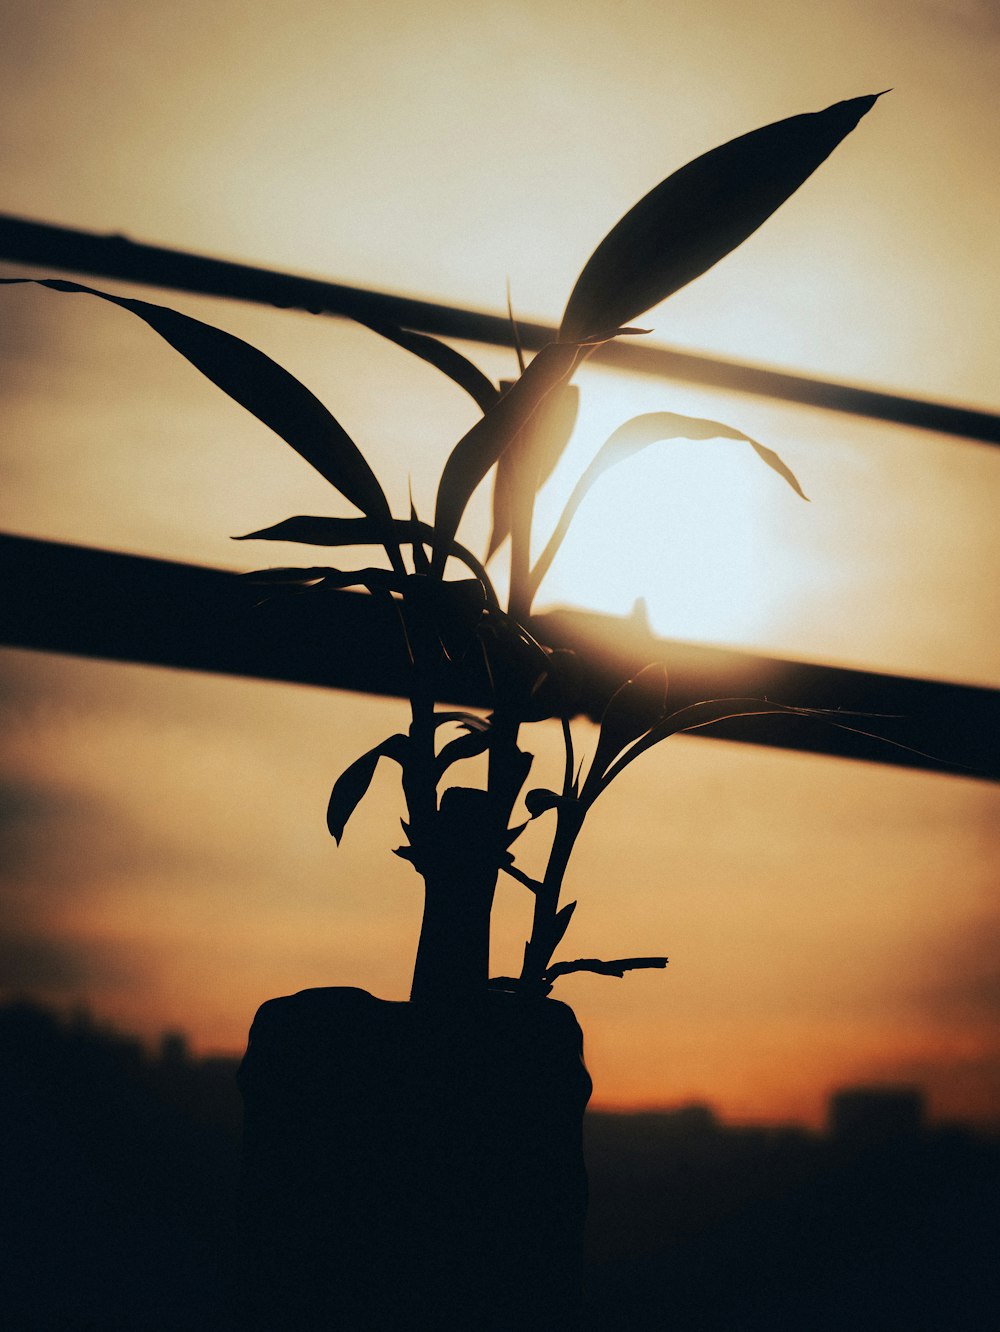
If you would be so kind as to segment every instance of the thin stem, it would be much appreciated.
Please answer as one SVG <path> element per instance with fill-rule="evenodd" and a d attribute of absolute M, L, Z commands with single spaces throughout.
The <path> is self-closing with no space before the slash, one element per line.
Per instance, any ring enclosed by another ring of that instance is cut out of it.
<path fill-rule="evenodd" d="M 584 810 L 577 803 L 559 807 L 557 814 L 557 825 L 543 879 L 535 896 L 531 934 L 525 949 L 521 980 L 529 984 L 542 981 L 553 951 L 557 945 L 556 921 L 562 884 L 575 843 L 583 824 Z"/>
<path fill-rule="evenodd" d="M 569 718 L 563 717 L 561 722 L 565 751 L 565 761 L 562 794 L 566 797 L 573 795 L 573 789 L 575 758 L 574 747 Z"/>

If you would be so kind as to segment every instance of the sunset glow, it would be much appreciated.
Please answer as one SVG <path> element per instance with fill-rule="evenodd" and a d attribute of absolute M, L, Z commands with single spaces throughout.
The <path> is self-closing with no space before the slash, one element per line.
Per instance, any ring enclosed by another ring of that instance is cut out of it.
<path fill-rule="evenodd" d="M 0 56 L 7 212 L 496 311 L 509 275 L 519 314 L 555 321 L 587 253 L 630 202 L 694 154 L 768 120 L 895 83 L 857 135 L 746 246 L 651 315 L 652 341 L 996 410 L 995 350 L 984 335 L 997 309 L 994 83 L 1000 19 L 976 3 L 802 6 L 616 5 L 421 6 L 283 4 L 144 7 L 107 0 L 20 12 Z M 564 979 L 556 990 L 579 1014 L 600 1107 L 711 1101 L 727 1119 L 819 1122 L 830 1090 L 863 1080 L 920 1083 L 938 1118 L 1000 1120 L 1000 910 L 995 872 L 1000 795 L 986 782 L 678 737 L 647 756 L 597 806 L 574 859 L 572 955 L 669 953 L 667 972 Z M 395 773 L 380 773 L 338 850 L 322 821 L 331 783 L 349 761 L 406 721 L 402 703 L 296 687 L 6 650 L 0 683 L 5 919 L 0 936 L 0 995 L 27 993 L 66 1009 L 79 1004 L 150 1039 L 166 1027 L 186 1029 L 198 1050 L 238 1050 L 259 1002 L 314 985 L 354 985 L 405 998 L 421 914 L 418 879 L 392 854 L 402 807 Z M 725 422 L 780 452 L 811 499 L 805 504 L 744 445 L 731 441 L 659 444 L 602 478 L 585 503 L 537 601 L 627 615 L 639 597 L 654 634 L 920 676 L 1000 687 L 997 455 L 985 446 L 739 395 L 589 369 L 579 377 L 584 408 L 565 458 L 538 503 L 536 553 L 581 471 L 614 427 L 638 413 L 669 410 Z M 313 559 L 301 549 L 230 541 L 293 514 L 349 512 L 319 476 L 126 313 L 88 298 L 20 287 L 0 294 L 1 530 L 232 569 Z M 440 467 L 477 412 L 452 384 L 362 327 L 217 301 L 137 291 L 245 336 L 307 383 L 363 448 L 397 512 L 432 513 Z M 521 887 L 504 883 L 495 916 L 494 971 L 516 967 L 530 912 Z M 471 505 L 461 539 L 481 552 L 490 522 L 485 487 Z M 529 727 L 538 770 L 559 765 L 557 732 Z M 464 347 L 496 379 L 514 372 L 510 352 Z M 579 721 L 579 746 L 594 745 L 593 726 Z"/>

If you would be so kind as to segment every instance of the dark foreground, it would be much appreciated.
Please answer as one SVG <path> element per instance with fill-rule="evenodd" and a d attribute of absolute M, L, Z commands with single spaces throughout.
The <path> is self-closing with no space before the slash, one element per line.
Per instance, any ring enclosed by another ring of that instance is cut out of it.
<path fill-rule="evenodd" d="M 956 1129 L 925 1131 L 916 1123 L 880 1117 L 875 1103 L 872 1116 L 825 1138 L 797 1130 L 739 1130 L 720 1127 L 706 1108 L 642 1116 L 589 1115 L 587 1133 L 591 1202 L 585 1329 L 745 1332 L 778 1328 L 862 1332 L 974 1332 L 1000 1325 L 1000 1270 L 995 1241 L 1000 1231 L 1000 1142 Z M 180 1037 L 166 1038 L 154 1057 L 138 1043 L 80 1020 L 66 1025 L 38 1008 L 10 1005 L 0 1015 L 0 1326 L 13 1332 L 229 1332 L 233 1200 L 239 1148 L 240 1105 L 234 1082 L 236 1060 L 192 1060 Z"/>

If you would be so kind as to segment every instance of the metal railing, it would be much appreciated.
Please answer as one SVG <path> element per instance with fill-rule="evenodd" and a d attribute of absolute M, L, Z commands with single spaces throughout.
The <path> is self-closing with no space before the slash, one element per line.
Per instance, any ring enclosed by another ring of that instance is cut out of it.
<path fill-rule="evenodd" d="M 326 624 L 303 614 L 302 599 L 261 601 L 259 591 L 234 574 L 0 534 L 0 642 L 13 646 L 397 695 L 406 693 L 406 668 L 395 627 L 372 598 L 349 592 L 328 594 Z M 562 612 L 538 618 L 546 642 L 582 649 L 588 666 L 583 709 L 595 716 L 622 674 L 652 659 L 666 661 L 678 705 L 721 694 L 766 698 L 795 707 L 842 711 L 822 718 L 786 716 L 728 721 L 699 734 L 1000 781 L 1000 691 L 794 662 L 655 639 L 633 622 L 578 612 Z M 0 215 L 0 257 L 8 261 L 311 312 L 391 322 L 417 331 L 498 345 L 511 345 L 508 319 L 272 271 Z M 1000 416 L 631 342 L 610 344 L 598 353 L 603 363 L 618 368 L 836 410 L 993 444 L 1000 443 Z M 445 685 L 450 700 L 471 704 L 487 702 L 485 682 L 472 666 L 455 666 Z M 524 345 L 539 348 L 556 333 L 545 325 L 520 325 Z"/>

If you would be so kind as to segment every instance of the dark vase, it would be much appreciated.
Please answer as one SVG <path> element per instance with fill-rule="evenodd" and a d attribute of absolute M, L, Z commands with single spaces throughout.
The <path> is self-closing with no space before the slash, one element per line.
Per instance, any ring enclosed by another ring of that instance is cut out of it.
<path fill-rule="evenodd" d="M 582 1149 L 582 1118 L 592 1085 L 582 1060 L 582 1033 L 569 1006 L 494 991 L 462 1005 L 384 1001 L 353 988 L 323 988 L 267 1002 L 257 1012 L 239 1077 L 245 1112 L 241 1218 L 241 1315 L 245 1327 L 263 1332 L 278 1329 L 460 1329 L 465 1332 L 579 1327 L 583 1232 L 588 1191 Z"/>

